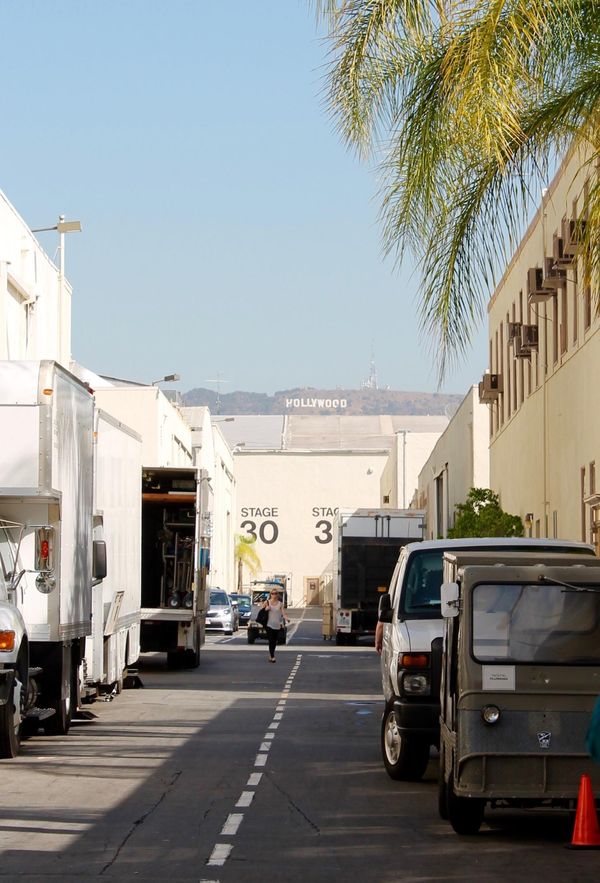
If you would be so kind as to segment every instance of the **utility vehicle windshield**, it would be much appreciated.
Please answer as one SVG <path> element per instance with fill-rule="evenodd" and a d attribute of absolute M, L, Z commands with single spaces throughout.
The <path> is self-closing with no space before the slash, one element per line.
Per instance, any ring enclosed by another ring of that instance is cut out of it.
<path fill-rule="evenodd" d="M 600 586 L 593 587 L 588 591 L 576 591 L 560 585 L 536 584 L 481 584 L 474 587 L 472 596 L 473 612 L 473 653 L 476 659 L 483 662 L 508 662 L 559 664 L 587 664 L 600 665 Z"/>

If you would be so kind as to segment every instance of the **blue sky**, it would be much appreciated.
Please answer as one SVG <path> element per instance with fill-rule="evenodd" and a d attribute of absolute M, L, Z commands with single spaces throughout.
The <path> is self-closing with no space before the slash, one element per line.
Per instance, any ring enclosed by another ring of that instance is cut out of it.
<path fill-rule="evenodd" d="M 67 236 L 66 270 L 73 287 L 73 356 L 95 371 L 148 382 L 177 371 L 182 392 L 220 377 L 222 393 L 238 389 L 266 392 L 306 385 L 356 388 L 367 375 L 373 347 L 380 385 L 403 390 L 435 391 L 437 384 L 428 343 L 420 338 L 417 317 L 417 281 L 410 265 L 399 270 L 381 256 L 376 174 L 343 147 L 323 106 L 323 72 L 327 54 L 307 0 L 101 0 L 0 0 L 0 27 L 2 31 L 3 135 L 0 145 L 0 187 L 31 227 L 52 226 L 60 213 L 82 221 L 84 232 Z M 464 393 L 486 368 L 486 333 L 483 324 L 467 359 L 447 377 L 440 391 Z M 51 257 L 57 245 L 55 233 L 39 235 Z"/>

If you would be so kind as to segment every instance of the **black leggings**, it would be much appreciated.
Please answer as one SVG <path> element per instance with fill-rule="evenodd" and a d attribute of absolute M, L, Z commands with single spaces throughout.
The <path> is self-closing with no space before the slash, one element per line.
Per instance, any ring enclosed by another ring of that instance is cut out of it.
<path fill-rule="evenodd" d="M 270 656 L 273 657 L 275 656 L 275 649 L 277 644 L 279 633 L 279 629 L 274 629 L 267 626 L 267 632 Z"/>

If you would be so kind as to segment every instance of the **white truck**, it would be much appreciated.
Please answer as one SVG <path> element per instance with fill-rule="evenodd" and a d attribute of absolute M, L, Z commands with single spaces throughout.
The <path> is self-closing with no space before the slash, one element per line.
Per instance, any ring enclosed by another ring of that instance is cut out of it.
<path fill-rule="evenodd" d="M 140 649 L 141 571 L 141 482 L 142 440 L 137 433 L 101 409 L 96 408 L 94 415 L 93 451 L 93 539 L 105 543 L 106 555 L 106 577 L 94 581 L 92 596 L 92 633 L 86 637 L 82 677 L 82 701 L 93 701 L 99 693 L 117 693 L 122 689 L 125 669 L 138 660 Z"/>
<path fill-rule="evenodd" d="M 192 668 L 199 666 L 201 647 L 205 639 L 205 622 L 207 606 L 207 577 L 210 561 L 210 517 L 208 511 L 208 477 L 206 471 L 191 467 L 143 467 L 142 472 L 142 571 L 141 652 L 166 652 L 168 666 Z"/>
<path fill-rule="evenodd" d="M 29 716 L 41 721 L 47 734 L 66 734 L 78 699 L 78 687 L 86 637 L 91 634 L 92 580 L 105 577 L 105 551 L 103 543 L 92 537 L 93 477 L 93 435 L 94 401 L 91 392 L 74 376 L 53 361 L 1 361 L 0 368 L 0 521 L 2 528 L 3 623 L 5 647 L 0 647 L 0 667 L 8 673 L 0 699 L 4 734 L 0 737 L 5 756 L 14 756 Z"/>
<path fill-rule="evenodd" d="M 334 548 L 337 552 L 337 566 L 334 558 L 333 575 L 333 618 L 337 645 L 355 643 L 358 637 L 375 634 L 379 597 L 388 590 L 390 581 L 401 547 L 408 543 L 422 539 L 425 525 L 425 514 L 422 510 L 359 509 L 352 511 L 340 512 L 334 525 Z"/>
<path fill-rule="evenodd" d="M 440 730 L 440 689 L 443 623 L 441 615 L 440 594 L 445 553 L 480 553 L 501 563 L 507 553 L 521 553 L 522 560 L 533 564 L 566 555 L 595 556 L 593 547 L 582 543 L 550 539 L 504 538 L 491 537 L 435 540 L 406 545 L 402 549 L 391 580 L 389 592 L 381 596 L 379 607 L 379 620 L 383 625 L 383 641 L 381 657 L 381 675 L 385 703 L 381 727 L 381 747 L 383 763 L 390 777 L 399 780 L 421 780 L 428 765 L 431 745 L 439 746 Z"/>

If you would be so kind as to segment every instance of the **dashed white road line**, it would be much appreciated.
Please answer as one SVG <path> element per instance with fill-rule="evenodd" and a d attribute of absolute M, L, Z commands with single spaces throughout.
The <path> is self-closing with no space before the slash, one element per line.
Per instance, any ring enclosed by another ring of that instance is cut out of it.
<path fill-rule="evenodd" d="M 234 846 L 230 844 L 216 844 L 210 857 L 207 863 L 208 865 L 217 866 L 223 866 L 230 854 Z"/>
<path fill-rule="evenodd" d="M 237 832 L 240 825 L 243 819 L 243 813 L 234 813 L 229 815 L 221 831 L 221 836 L 234 836 Z"/>
<path fill-rule="evenodd" d="M 268 726 L 254 763 L 254 767 L 262 767 L 266 766 L 269 751 L 275 737 L 275 732 L 279 727 L 293 681 L 301 662 L 302 655 L 298 653 L 296 663 L 286 681 L 271 722 Z M 216 843 L 206 864 L 210 866 L 223 866 L 227 860 L 233 849 L 233 844 L 223 843 Z M 221 836 L 232 837 L 236 835 L 244 817 L 244 813 L 230 813 L 221 831 Z M 235 806 L 240 809 L 247 808 L 251 805 L 256 791 L 243 790 Z M 261 780 L 263 773 L 252 772 L 248 778 L 247 787 L 257 788 Z M 219 881 L 211 881 L 202 879 L 199 883 L 219 883 Z"/>

